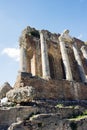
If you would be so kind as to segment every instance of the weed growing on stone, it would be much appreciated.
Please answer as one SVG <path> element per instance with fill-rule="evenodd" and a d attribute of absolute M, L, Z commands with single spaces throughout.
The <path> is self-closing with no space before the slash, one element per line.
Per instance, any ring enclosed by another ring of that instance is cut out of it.
<path fill-rule="evenodd" d="M 62 104 L 58 104 L 54 107 L 59 108 L 63 108 L 65 106 Z"/>

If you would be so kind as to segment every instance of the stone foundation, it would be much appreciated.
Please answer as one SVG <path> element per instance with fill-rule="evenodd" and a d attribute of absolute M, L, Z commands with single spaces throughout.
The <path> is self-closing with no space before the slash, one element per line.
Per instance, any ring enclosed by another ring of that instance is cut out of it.
<path fill-rule="evenodd" d="M 66 104 L 66 102 L 64 103 L 65 102 L 57 103 L 59 102 L 48 100 L 50 101 L 38 100 L 37 102 L 27 103 L 27 106 L 21 106 L 7 107 L 3 108 L 5 107 L 0 108 L 0 130 L 61 130 L 86 130 L 87 126 L 87 117 L 83 118 L 78 120 L 74 119 L 74 117 L 79 115 L 83 114 L 83 113 L 86 109 L 86 107 L 81 106 L 81 102 L 78 104 L 73 104 L 73 101 L 71 106 L 67 106 L 70 104 L 65 105 L 61 107 L 60 108 L 61 103 Z M 87 105 L 87 101 L 86 104 L 84 105 Z"/>
<path fill-rule="evenodd" d="M 80 82 L 70 82 L 66 80 L 45 80 L 41 78 L 37 77 L 32 77 L 32 75 L 27 73 L 23 73 L 25 72 L 21 73 L 20 73 L 17 78 L 16 82 L 14 86 L 14 88 L 29 86 L 32 86 L 35 90 L 35 94 L 34 99 L 52 99 L 56 100 L 54 99 L 63 100 L 86 100 L 87 98 L 87 85 Z"/>

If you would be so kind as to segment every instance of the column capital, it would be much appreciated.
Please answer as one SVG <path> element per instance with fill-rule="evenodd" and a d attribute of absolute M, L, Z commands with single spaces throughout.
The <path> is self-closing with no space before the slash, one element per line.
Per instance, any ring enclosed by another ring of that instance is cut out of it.
<path fill-rule="evenodd" d="M 87 49 L 85 45 L 84 45 L 81 47 L 81 51 L 86 50 Z"/>
<path fill-rule="evenodd" d="M 65 42 L 72 43 L 73 42 L 73 38 L 69 35 L 69 30 L 67 29 L 68 30 L 64 30 L 62 34 L 60 35 L 59 40 L 61 42 Z"/>
<path fill-rule="evenodd" d="M 39 32 L 41 36 L 42 35 L 45 40 L 46 38 L 45 37 L 46 35 L 44 30 L 40 30 Z"/>
<path fill-rule="evenodd" d="M 44 34 L 44 30 L 39 30 L 40 35 L 41 33 Z"/>

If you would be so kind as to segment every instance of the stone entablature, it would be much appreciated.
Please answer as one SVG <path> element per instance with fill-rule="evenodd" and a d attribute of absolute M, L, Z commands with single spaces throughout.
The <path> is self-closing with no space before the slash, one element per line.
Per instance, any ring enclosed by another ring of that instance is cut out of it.
<path fill-rule="evenodd" d="M 60 79 L 65 79 L 71 81 L 76 80 L 74 81 L 80 82 L 78 81 L 86 82 L 87 69 L 86 68 L 86 62 L 84 62 L 84 59 L 86 59 L 86 49 L 82 50 L 81 47 L 84 46 L 85 49 L 87 47 L 84 43 L 85 42 L 80 41 L 81 43 L 80 45 L 77 38 L 72 38 L 69 34 L 69 30 L 64 30 L 64 31 L 61 35 L 59 34 L 53 34 L 49 32 L 46 30 L 41 30 L 41 31 L 34 29 L 36 28 L 27 27 L 22 33 L 21 37 L 20 38 L 20 71 L 23 72 L 31 73 L 35 76 L 36 75 L 41 77 L 45 79 L 49 79 L 49 78 L 57 80 Z"/>

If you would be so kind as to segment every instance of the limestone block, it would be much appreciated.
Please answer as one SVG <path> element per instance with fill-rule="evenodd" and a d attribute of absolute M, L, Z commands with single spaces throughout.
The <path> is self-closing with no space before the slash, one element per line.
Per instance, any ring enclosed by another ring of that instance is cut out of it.
<path fill-rule="evenodd" d="M 12 89 L 12 88 L 8 82 L 5 82 L 0 88 L 0 99 L 1 99 L 5 97 L 6 97 L 6 93 Z"/>
<path fill-rule="evenodd" d="M 8 92 L 6 95 L 9 101 L 18 103 L 25 102 L 32 100 L 35 95 L 35 92 L 33 87 L 31 86 L 25 86 L 27 87 L 16 88 Z"/>

